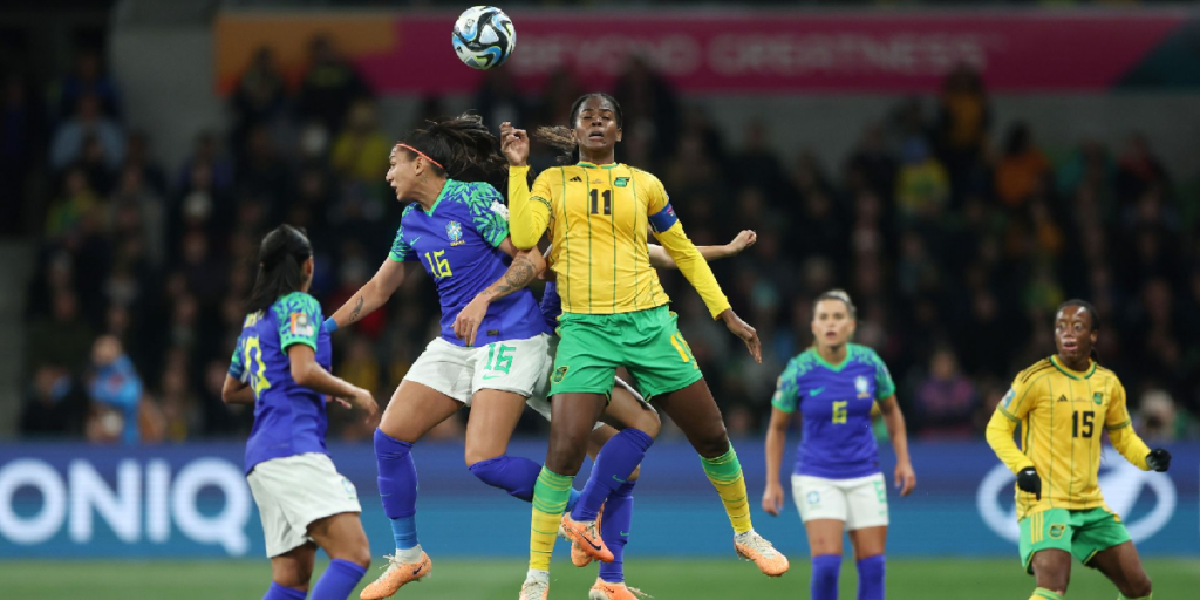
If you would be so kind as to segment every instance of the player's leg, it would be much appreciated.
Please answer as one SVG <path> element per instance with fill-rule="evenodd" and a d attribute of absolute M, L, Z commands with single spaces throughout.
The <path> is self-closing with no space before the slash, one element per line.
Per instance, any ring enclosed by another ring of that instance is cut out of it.
<path fill-rule="evenodd" d="M 885 555 L 888 521 L 886 483 L 881 472 L 871 476 L 845 481 L 842 485 L 846 496 L 847 514 L 847 529 L 854 551 L 858 576 L 858 600 L 883 600 L 885 593 L 886 562 Z"/>
<path fill-rule="evenodd" d="M 629 481 L 630 474 L 636 469 L 661 428 L 661 422 L 656 411 L 646 403 L 619 378 L 614 378 L 611 400 L 605 408 L 602 418 L 605 422 L 614 425 L 617 432 L 605 440 L 596 458 L 592 473 L 583 489 L 580 501 L 571 514 L 573 521 L 593 521 L 600 509 L 612 494 Z"/>
<path fill-rule="evenodd" d="M 806 531 L 811 557 L 810 597 L 814 600 L 835 600 L 838 596 L 838 585 L 843 547 L 843 539 L 848 510 L 845 496 L 832 480 L 812 476 L 794 475 L 792 479 L 793 496 Z"/>
<path fill-rule="evenodd" d="M 1069 583 L 1071 564 L 1071 543 L 1072 535 L 1069 512 L 1064 509 L 1051 509 L 1031 514 L 1020 520 L 1020 539 L 1019 546 L 1023 565 L 1027 572 L 1034 575 L 1036 588 L 1029 600 L 1061 600 L 1067 589 Z"/>
<path fill-rule="evenodd" d="M 313 588 L 312 600 L 346 600 L 365 574 L 370 563 L 370 548 L 358 512 L 344 512 L 320 519 L 310 524 L 308 534 L 326 553 L 331 560 L 329 566 Z"/>
<path fill-rule="evenodd" d="M 1135 546 L 1125 527 L 1114 514 L 1103 508 L 1098 508 L 1086 511 L 1073 511 L 1072 516 L 1075 533 L 1072 545 L 1072 553 L 1087 566 L 1095 568 L 1105 575 L 1117 587 L 1121 598 L 1131 600 L 1151 597 L 1152 591 L 1151 582 L 1142 565 Z"/>
<path fill-rule="evenodd" d="M 305 543 L 279 555 L 271 557 L 272 583 L 261 600 L 302 600 L 306 598 L 315 560 L 315 546 L 310 543 Z"/>

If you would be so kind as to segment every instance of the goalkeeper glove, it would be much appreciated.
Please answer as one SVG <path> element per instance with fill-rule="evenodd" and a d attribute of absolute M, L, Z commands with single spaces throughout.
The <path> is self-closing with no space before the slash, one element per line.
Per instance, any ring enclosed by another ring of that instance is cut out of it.
<path fill-rule="evenodd" d="M 1021 490 L 1035 495 L 1036 500 L 1040 500 L 1041 494 L 1042 482 L 1040 477 L 1034 467 L 1028 467 L 1017 473 L 1017 487 Z"/>
<path fill-rule="evenodd" d="M 1155 449 L 1150 451 L 1146 458 L 1146 463 L 1151 470 L 1159 472 L 1166 472 L 1170 466 L 1171 460 L 1171 455 L 1166 449 Z"/>

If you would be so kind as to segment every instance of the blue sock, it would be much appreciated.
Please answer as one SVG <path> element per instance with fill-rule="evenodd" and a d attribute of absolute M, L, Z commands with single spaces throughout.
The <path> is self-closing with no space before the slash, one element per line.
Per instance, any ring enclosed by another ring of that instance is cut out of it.
<path fill-rule="evenodd" d="M 810 588 L 811 600 L 838 600 L 838 583 L 841 559 L 841 555 L 825 554 L 811 557 L 812 569 Z"/>
<path fill-rule="evenodd" d="M 417 477 L 415 465 L 410 453 L 413 444 L 394 439 L 377 428 L 374 435 L 374 444 L 377 462 L 379 491 L 386 516 L 390 519 L 398 552 L 418 546 L 415 521 L 417 486 Z"/>
<path fill-rule="evenodd" d="M 609 550 L 613 553 L 614 558 L 612 562 L 600 562 L 599 577 L 608 583 L 619 583 L 624 581 L 623 568 L 623 550 L 628 541 L 628 536 L 632 521 L 633 499 L 632 493 L 635 482 L 627 482 L 619 487 L 608 498 L 600 530 L 601 536 Z"/>
<path fill-rule="evenodd" d="M 885 594 L 885 580 L 886 564 L 885 555 L 881 554 L 864 558 L 857 561 L 858 579 L 858 600 L 884 600 Z"/>
<path fill-rule="evenodd" d="M 273 582 L 261 600 L 305 600 L 307 592 L 293 588 L 282 586 Z"/>
<path fill-rule="evenodd" d="M 317 582 L 312 592 L 312 600 L 346 600 L 366 572 L 366 569 L 352 562 L 341 559 L 333 559 L 324 573 Z"/>
<path fill-rule="evenodd" d="M 612 493 L 621 486 L 641 462 L 654 440 L 642 431 L 630 428 L 621 431 L 606 442 L 598 455 L 589 478 L 581 494 L 580 501 L 570 514 L 575 521 L 590 521 L 595 519 L 600 508 Z"/>
<path fill-rule="evenodd" d="M 505 490 L 511 496 L 532 503 L 533 489 L 542 467 L 527 458 L 504 455 L 472 464 L 469 469 L 474 475 L 486 484 Z M 566 510 L 570 512 L 578 502 L 580 492 L 572 488 Z"/>

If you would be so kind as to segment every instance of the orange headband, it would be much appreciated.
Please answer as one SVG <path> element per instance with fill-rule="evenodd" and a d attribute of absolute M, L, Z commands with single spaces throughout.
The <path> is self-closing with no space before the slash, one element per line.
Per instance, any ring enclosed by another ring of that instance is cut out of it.
<path fill-rule="evenodd" d="M 404 148 L 411 151 L 420 156 L 424 158 L 444 171 L 445 169 L 440 163 L 434 160 L 424 153 L 417 149 L 407 144 L 401 143 L 397 143 L 396 146 Z"/>

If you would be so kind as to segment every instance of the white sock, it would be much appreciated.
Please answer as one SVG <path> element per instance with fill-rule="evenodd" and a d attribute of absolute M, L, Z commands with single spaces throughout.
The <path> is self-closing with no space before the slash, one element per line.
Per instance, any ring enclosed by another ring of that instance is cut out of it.
<path fill-rule="evenodd" d="M 529 570 L 527 573 L 526 582 L 537 581 L 548 583 L 549 577 L 548 571 L 536 570 Z"/>
<path fill-rule="evenodd" d="M 423 552 L 421 545 L 419 544 L 411 548 L 405 549 L 396 549 L 396 553 L 395 555 L 400 562 L 404 564 L 412 564 L 419 563 L 421 560 Z"/>

